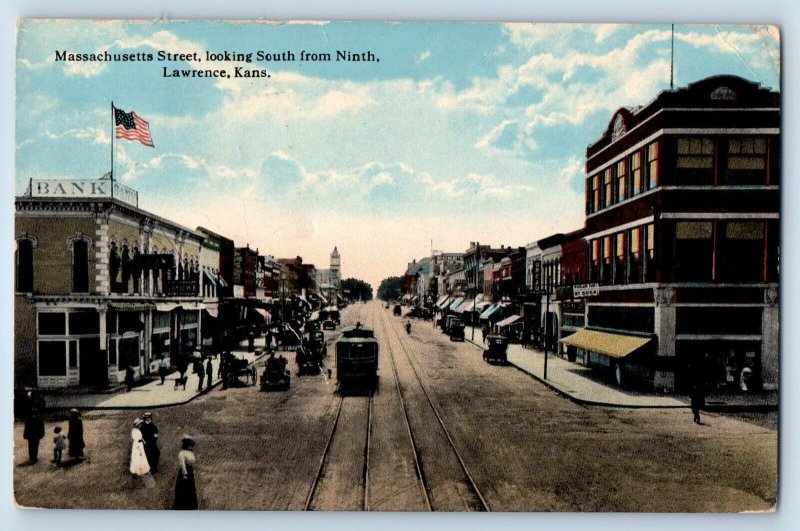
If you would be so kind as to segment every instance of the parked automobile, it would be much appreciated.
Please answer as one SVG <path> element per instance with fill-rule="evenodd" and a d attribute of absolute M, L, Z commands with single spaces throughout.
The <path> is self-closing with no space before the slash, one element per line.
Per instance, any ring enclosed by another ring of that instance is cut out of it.
<path fill-rule="evenodd" d="M 400 305 L 398 304 L 397 304 L 394 306 L 393 313 L 395 316 L 400 316 L 402 312 L 402 309 Z"/>
<path fill-rule="evenodd" d="M 464 341 L 465 337 L 465 327 L 463 323 L 460 319 L 456 319 L 451 322 L 449 329 L 449 337 L 451 341 Z"/>
<path fill-rule="evenodd" d="M 483 355 L 484 362 L 492 363 L 507 364 L 507 353 L 508 339 L 502 335 L 492 334 L 486 336 L 487 349 L 484 350 Z"/>

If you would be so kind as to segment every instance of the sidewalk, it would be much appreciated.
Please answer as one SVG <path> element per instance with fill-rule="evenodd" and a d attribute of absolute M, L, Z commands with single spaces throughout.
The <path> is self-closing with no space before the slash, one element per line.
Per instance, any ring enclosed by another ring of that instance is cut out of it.
<path fill-rule="evenodd" d="M 186 374 L 187 382 L 185 387 L 175 388 L 175 381 L 178 377 L 178 373 L 174 372 L 168 375 L 163 386 L 158 378 L 151 382 L 135 387 L 129 393 L 124 390 L 112 393 L 106 392 L 71 394 L 67 392 L 54 392 L 45 396 L 47 410 L 52 410 L 76 408 L 81 410 L 124 409 L 151 409 L 186 404 L 202 394 L 211 390 L 206 387 L 207 379 L 203 381 L 202 391 L 198 391 L 198 376 L 192 372 L 191 366 Z M 240 358 L 244 357 L 251 362 L 257 361 L 255 353 L 248 353 L 245 347 L 240 346 L 240 350 L 230 351 L 236 356 Z M 212 383 L 212 388 L 221 383 L 218 372 L 219 357 L 212 359 L 213 374 Z M 255 343 L 255 348 L 259 350 L 264 348 L 265 337 L 259 337 Z"/>
<path fill-rule="evenodd" d="M 509 363 L 565 396 L 580 404 L 613 407 L 644 408 L 689 408 L 689 397 L 635 391 L 620 388 L 610 382 L 602 381 L 602 375 L 596 370 L 567 360 L 551 353 L 547 356 L 548 368 L 547 380 L 544 379 L 544 351 L 524 347 L 518 344 L 510 344 L 507 351 Z M 718 394 L 710 393 L 706 395 L 706 410 L 719 411 L 769 411 L 778 409 L 778 391 L 766 391 L 761 393 L 743 394 Z M 472 328 L 468 326 L 465 330 L 466 340 L 483 349 L 480 330 L 476 329 L 472 340 Z"/>

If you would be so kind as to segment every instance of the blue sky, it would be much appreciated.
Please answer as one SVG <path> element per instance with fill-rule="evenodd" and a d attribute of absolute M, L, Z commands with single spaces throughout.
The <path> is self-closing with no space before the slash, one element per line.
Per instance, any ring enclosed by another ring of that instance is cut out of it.
<path fill-rule="evenodd" d="M 133 110 L 149 121 L 155 148 L 118 140 L 115 153 L 117 178 L 138 190 L 142 207 L 191 227 L 204 225 L 269 255 L 302 257 L 323 266 L 334 244 L 341 250 L 344 274 L 376 283 L 385 276 L 402 273 L 406 261 L 428 254 L 431 247 L 457 252 L 475 241 L 519 246 L 555 232 L 573 230 L 583 223 L 583 172 L 585 148 L 599 137 L 616 108 L 645 104 L 669 86 L 670 25 L 602 25 L 382 23 L 291 24 L 196 22 L 144 23 L 26 22 L 18 29 L 16 124 L 16 194 L 23 193 L 29 178 L 95 178 L 109 171 L 111 101 L 124 110 Z M 675 85 L 679 87 L 714 74 L 735 74 L 775 89 L 780 85 L 780 37 L 776 28 L 764 26 L 675 25 Z M 269 70 L 270 79 L 164 79 L 161 68 L 233 68 L 229 63 L 54 63 L 54 50 L 77 52 L 213 52 L 294 52 L 298 61 L 239 65 Z M 300 63 L 299 52 L 373 51 L 380 63 Z"/>

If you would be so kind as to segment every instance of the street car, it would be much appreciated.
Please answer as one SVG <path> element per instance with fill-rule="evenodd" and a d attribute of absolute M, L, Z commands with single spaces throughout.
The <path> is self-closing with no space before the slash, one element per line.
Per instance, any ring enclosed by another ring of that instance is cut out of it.
<path fill-rule="evenodd" d="M 465 337 L 465 327 L 463 323 L 460 319 L 456 319 L 451 322 L 449 329 L 449 337 L 451 341 L 464 341 Z"/>

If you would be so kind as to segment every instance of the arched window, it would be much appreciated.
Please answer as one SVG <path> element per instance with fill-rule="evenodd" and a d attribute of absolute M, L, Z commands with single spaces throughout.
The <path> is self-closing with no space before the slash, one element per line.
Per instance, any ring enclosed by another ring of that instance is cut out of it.
<path fill-rule="evenodd" d="M 78 239 L 73 242 L 72 247 L 72 291 L 76 293 L 88 293 L 89 289 L 89 276 L 88 249 L 89 245 L 87 241 L 83 239 Z"/>
<path fill-rule="evenodd" d="M 17 264 L 16 291 L 24 293 L 33 293 L 34 274 L 33 267 L 33 256 L 34 242 L 27 238 L 18 240 L 17 251 Z"/>
<path fill-rule="evenodd" d="M 112 242 L 110 246 L 109 259 L 109 275 L 111 292 L 116 293 L 119 291 L 119 277 L 121 261 L 116 243 Z"/>
<path fill-rule="evenodd" d="M 129 284 L 132 272 L 131 269 L 131 257 L 129 248 L 126 243 L 122 248 L 121 258 L 122 274 L 122 283 L 120 293 L 127 293 L 129 288 Z"/>

